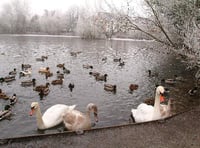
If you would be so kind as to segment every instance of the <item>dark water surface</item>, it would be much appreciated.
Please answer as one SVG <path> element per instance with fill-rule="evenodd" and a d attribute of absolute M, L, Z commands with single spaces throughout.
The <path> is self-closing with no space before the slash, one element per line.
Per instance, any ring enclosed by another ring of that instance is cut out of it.
<path fill-rule="evenodd" d="M 95 127 L 104 127 L 128 123 L 131 109 L 136 107 L 145 99 L 154 96 L 154 92 L 155 84 L 159 84 L 162 78 L 173 78 L 174 73 L 187 79 L 185 83 L 178 83 L 174 86 L 170 87 L 170 97 L 174 99 L 174 112 L 178 112 L 200 103 L 198 100 L 187 95 L 187 91 L 193 85 L 193 73 L 185 70 L 185 64 L 166 48 L 159 45 L 152 41 L 136 41 L 114 40 L 110 41 L 100 40 L 82 40 L 78 38 L 43 36 L 0 36 L 0 77 L 8 76 L 8 72 L 16 68 L 17 72 L 21 71 L 21 64 L 32 64 L 32 76 L 20 78 L 18 74 L 15 81 L 8 83 L 3 83 L 0 87 L 7 95 L 12 96 L 13 93 L 16 93 L 19 100 L 12 109 L 13 113 L 11 120 L 4 120 L 0 122 L 0 129 L 1 131 L 0 138 L 12 137 L 30 135 L 39 133 L 36 126 L 36 119 L 34 116 L 30 117 L 29 114 L 31 101 L 39 101 L 42 113 L 51 106 L 59 103 L 71 105 L 76 104 L 76 109 L 84 112 L 88 103 L 93 102 L 98 106 L 99 112 L 99 122 Z M 60 69 L 55 66 L 60 63 L 65 63 L 66 68 L 70 69 L 71 73 L 65 77 L 63 86 L 50 86 L 50 94 L 41 101 L 37 92 L 33 91 L 33 87 L 21 87 L 20 82 L 29 79 L 36 78 L 36 84 L 39 85 L 56 79 L 56 71 Z M 97 71 L 103 74 L 108 73 L 108 78 L 106 83 L 117 84 L 117 92 L 115 93 L 105 91 L 103 86 L 105 82 L 96 81 L 93 77 L 88 74 L 92 70 L 82 68 L 82 64 L 90 64 L 94 67 L 93 71 Z M 49 67 L 54 74 L 54 76 L 46 80 L 44 76 L 38 73 L 39 67 Z M 132 83 L 139 84 L 139 89 L 130 94 L 127 87 Z M 116 57 L 121 57 L 126 64 L 122 67 L 118 66 L 118 63 L 112 61 Z M 149 78 L 147 71 L 148 69 L 159 73 L 159 77 Z M 35 60 L 43 55 L 47 55 L 48 59 L 42 63 Z M 71 93 L 67 85 L 72 81 L 75 85 L 74 89 Z M 58 132 L 58 129 L 49 129 L 43 133 L 53 133 Z M 0 104 L 1 108 L 10 101 L 1 99 Z M 69 52 L 76 52 L 78 51 L 82 52 L 75 57 L 71 56 Z M 101 61 L 103 57 L 107 57 L 107 61 Z"/>

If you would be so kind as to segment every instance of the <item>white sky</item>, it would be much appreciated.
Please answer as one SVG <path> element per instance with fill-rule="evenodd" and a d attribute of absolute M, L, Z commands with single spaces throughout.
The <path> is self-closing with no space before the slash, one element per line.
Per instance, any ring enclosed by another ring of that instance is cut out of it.
<path fill-rule="evenodd" d="M 31 12 L 35 14 L 36 13 L 42 14 L 44 11 L 44 9 L 51 10 L 59 10 L 66 11 L 67 9 L 68 8 L 73 5 L 82 6 L 91 6 L 90 8 L 97 6 L 99 5 L 98 1 L 104 1 L 102 0 L 26 0 L 25 1 L 29 2 L 30 6 Z M 142 11 L 142 7 L 141 9 L 140 4 L 142 0 L 133 0 L 135 5 L 135 10 L 136 8 L 138 12 Z M 8 3 L 12 1 L 13 0 L 0 0 L 0 8 L 4 3 Z M 126 0 L 108 0 L 106 1 L 110 1 L 116 4 L 121 4 L 119 3 Z M 24 1 L 24 0 L 20 0 L 20 1 Z"/>

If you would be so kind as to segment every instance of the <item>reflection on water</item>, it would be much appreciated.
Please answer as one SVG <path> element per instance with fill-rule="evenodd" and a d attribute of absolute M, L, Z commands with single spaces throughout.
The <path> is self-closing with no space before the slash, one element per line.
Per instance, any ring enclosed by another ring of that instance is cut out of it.
<path fill-rule="evenodd" d="M 192 74 L 185 70 L 185 66 L 177 59 L 165 48 L 161 46 L 155 46 L 155 42 L 149 41 L 132 41 L 116 40 L 112 41 L 98 40 L 82 40 L 78 38 L 55 37 L 41 36 L 0 36 L 0 77 L 6 76 L 8 72 L 16 68 L 19 73 L 22 63 L 32 65 L 32 76 L 19 78 L 18 74 L 15 81 L 8 83 L 3 83 L 0 88 L 10 96 L 15 92 L 19 99 L 13 108 L 13 115 L 11 120 L 4 120 L 0 122 L 0 127 L 1 131 L 0 138 L 29 135 L 39 133 L 36 129 L 36 121 L 35 117 L 30 117 L 28 114 L 31 102 L 38 101 L 40 104 L 42 113 L 52 105 L 59 103 L 72 105 L 77 104 L 77 109 L 84 112 L 87 104 L 91 102 L 97 104 L 99 111 L 99 122 L 95 127 L 102 127 L 123 124 L 129 122 L 130 108 L 134 108 L 145 99 L 154 96 L 154 92 L 155 84 L 159 84 L 161 79 L 173 77 L 174 74 L 180 75 L 188 80 L 187 85 L 183 85 L 183 83 L 177 83 L 176 86 L 170 87 L 170 97 L 174 98 L 174 111 L 177 112 L 197 104 L 198 100 L 188 97 L 187 92 L 193 82 L 191 81 Z M 51 85 L 49 95 L 42 100 L 40 100 L 38 93 L 34 91 L 32 87 L 21 87 L 20 83 L 25 80 L 35 78 L 37 85 L 46 83 L 56 79 L 56 71 L 60 69 L 56 65 L 60 63 L 65 63 L 66 68 L 72 72 L 68 75 L 66 75 L 62 86 L 55 86 Z M 104 74 L 108 74 L 107 83 L 113 84 L 117 85 L 117 92 L 115 93 L 105 91 L 103 86 L 105 82 L 97 81 L 89 73 L 92 69 L 84 69 L 82 64 L 89 64 L 94 66 L 93 70 Z M 55 75 L 46 80 L 44 76 L 38 73 L 39 67 L 49 67 Z M 131 83 L 139 84 L 139 89 L 130 94 L 128 88 Z M 148 77 L 148 69 L 159 73 L 159 77 Z M 112 60 L 115 58 L 120 58 L 125 62 L 125 66 L 119 66 L 119 63 Z M 43 62 L 41 62 L 35 60 L 43 55 L 48 56 L 48 59 Z M 43 132 L 48 133 L 58 132 L 61 128 L 55 128 Z M 74 83 L 75 87 L 71 93 L 68 87 L 68 83 Z M 81 52 L 76 56 L 71 56 L 70 52 Z M 5 105 L 8 101 L 0 100 L 1 105 Z M 103 57 L 107 60 L 102 60 Z"/>

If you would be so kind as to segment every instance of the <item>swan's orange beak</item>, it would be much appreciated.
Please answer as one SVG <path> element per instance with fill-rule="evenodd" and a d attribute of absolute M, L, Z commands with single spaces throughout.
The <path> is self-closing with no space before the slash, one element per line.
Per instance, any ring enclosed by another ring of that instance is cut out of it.
<path fill-rule="evenodd" d="M 32 116 L 34 112 L 34 109 L 31 109 L 31 111 L 29 113 L 30 116 Z"/>
<path fill-rule="evenodd" d="M 164 96 L 162 94 L 160 97 L 160 102 L 164 102 L 165 100 Z"/>

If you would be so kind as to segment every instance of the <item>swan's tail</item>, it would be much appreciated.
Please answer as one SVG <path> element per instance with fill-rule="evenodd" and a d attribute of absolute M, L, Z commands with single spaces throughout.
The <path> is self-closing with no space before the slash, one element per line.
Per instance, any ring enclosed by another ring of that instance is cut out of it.
<path fill-rule="evenodd" d="M 69 110 L 73 110 L 76 106 L 77 105 L 71 105 L 70 107 L 69 105 Z"/>
<path fill-rule="evenodd" d="M 135 122 L 135 119 L 136 109 L 132 109 L 131 111 L 131 115 L 130 116 L 133 122 Z"/>

